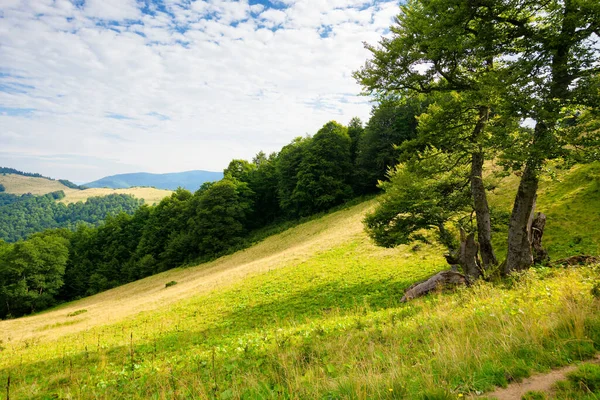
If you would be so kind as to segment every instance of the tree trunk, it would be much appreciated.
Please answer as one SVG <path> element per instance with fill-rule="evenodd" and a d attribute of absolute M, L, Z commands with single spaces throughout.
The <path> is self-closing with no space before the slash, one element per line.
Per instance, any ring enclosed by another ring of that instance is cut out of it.
<path fill-rule="evenodd" d="M 472 233 L 465 237 L 464 230 L 461 234 L 460 262 L 463 272 L 469 281 L 472 282 L 478 279 L 482 276 L 482 271 L 481 264 L 478 257 L 479 249 L 479 245 L 475 240 L 474 234 Z"/>
<path fill-rule="evenodd" d="M 504 275 L 514 271 L 520 271 L 529 268 L 533 263 L 533 256 L 531 246 L 531 225 L 533 221 L 533 214 L 535 210 L 536 197 L 539 179 L 533 168 L 528 164 L 524 170 L 514 203 L 509 225 L 508 240 L 508 249 L 506 262 L 504 270 Z"/>
<path fill-rule="evenodd" d="M 476 215 L 478 239 L 483 267 L 486 271 L 491 266 L 497 264 L 497 260 L 493 250 L 491 239 L 491 217 L 482 175 L 484 159 L 483 153 L 477 152 L 472 154 L 471 179 L 471 189 L 474 208 Z"/>
<path fill-rule="evenodd" d="M 508 240 L 508 253 L 504 273 L 522 270 L 530 267 L 534 261 L 531 245 L 531 226 L 539 180 L 538 172 L 556 144 L 551 131 L 559 118 L 561 102 L 556 100 L 566 100 L 569 96 L 569 86 L 577 78 L 577 74 L 572 73 L 569 64 L 570 54 L 577 42 L 572 39 L 577 29 L 578 9 L 577 1 L 565 0 L 562 21 L 559 34 L 554 40 L 552 53 L 550 90 L 541 110 L 537 113 L 533 139 L 529 153 L 529 157 L 524 170 L 513 208 L 509 227 Z"/>
<path fill-rule="evenodd" d="M 544 231 L 546 220 L 546 215 L 542 213 L 538 213 L 533 221 L 531 228 L 531 240 L 533 252 L 534 263 L 541 264 L 548 261 L 548 252 L 543 248 L 542 243 L 542 239 Z"/>
<path fill-rule="evenodd" d="M 471 136 L 471 141 L 476 148 L 472 154 L 471 171 L 470 176 L 471 194 L 476 215 L 478 239 L 483 266 L 486 270 L 491 266 L 497 264 L 497 260 L 492 247 L 491 238 L 491 219 L 489 207 L 487 200 L 483 177 L 484 152 L 480 143 L 482 135 L 489 119 L 489 113 L 490 111 L 488 106 L 480 106 L 478 119 Z M 487 62 L 488 68 L 491 68 L 493 61 L 489 59 Z"/>
<path fill-rule="evenodd" d="M 408 288 L 401 300 L 403 302 L 422 296 L 442 287 L 468 284 L 467 279 L 460 273 L 453 271 L 443 271 L 424 281 L 416 284 L 415 284 Z"/>
<path fill-rule="evenodd" d="M 473 282 L 478 279 L 483 275 L 483 271 L 481 263 L 478 256 L 479 250 L 479 245 L 475 239 L 474 233 L 467 235 L 463 229 L 461 229 L 461 237 L 460 246 L 458 250 L 445 255 L 447 261 L 451 266 L 453 271 L 461 270 L 469 282 Z"/>

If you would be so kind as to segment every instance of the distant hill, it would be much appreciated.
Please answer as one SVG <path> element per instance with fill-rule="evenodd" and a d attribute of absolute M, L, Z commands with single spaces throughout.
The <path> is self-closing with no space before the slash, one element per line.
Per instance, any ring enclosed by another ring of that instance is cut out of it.
<path fill-rule="evenodd" d="M 167 190 L 151 188 L 142 188 L 138 187 L 122 189 L 100 188 L 91 188 L 82 190 L 80 185 L 77 190 L 66 184 L 71 182 L 60 180 L 54 180 L 43 177 L 38 177 L 39 174 L 17 174 L 0 172 L 0 193 L 5 193 L 18 195 L 29 194 L 40 196 L 59 191 L 62 191 L 67 196 L 59 201 L 66 204 L 80 202 L 84 202 L 91 197 L 98 197 L 107 196 L 113 194 L 129 194 L 139 199 L 144 199 L 147 204 L 154 204 L 159 202 L 165 197 L 169 196 L 172 192 Z"/>
<path fill-rule="evenodd" d="M 11 174 L 16 175 L 27 177 L 35 178 L 39 178 L 51 181 L 55 181 L 57 180 L 42 175 L 38 173 L 30 173 L 17 170 L 13 168 L 5 167 L 0 167 L 0 174 L 4 176 Z M 82 190 L 86 188 L 73 183 L 68 180 L 64 179 L 59 179 L 58 182 L 67 187 L 73 189 Z"/>
<path fill-rule="evenodd" d="M 193 192 L 197 190 L 203 183 L 221 180 L 224 173 L 198 170 L 176 173 L 155 174 L 149 173 L 139 173 L 121 174 L 102 178 L 96 181 L 83 185 L 90 188 L 111 188 L 115 189 L 128 188 L 136 186 L 149 186 L 161 189 L 173 190 L 182 187 Z"/>

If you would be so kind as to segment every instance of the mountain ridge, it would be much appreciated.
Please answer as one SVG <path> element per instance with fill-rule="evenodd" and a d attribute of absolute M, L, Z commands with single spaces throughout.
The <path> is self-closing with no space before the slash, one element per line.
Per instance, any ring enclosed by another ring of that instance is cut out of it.
<path fill-rule="evenodd" d="M 159 174 L 144 172 L 120 174 L 109 176 L 84 184 L 84 186 L 92 188 L 101 188 L 105 187 L 115 189 L 124 189 L 139 186 L 151 186 L 160 189 L 173 190 L 182 187 L 193 192 L 197 190 L 203 183 L 220 180 L 223 176 L 223 172 L 217 172 L 201 170 L 182 171 L 180 172 Z"/>

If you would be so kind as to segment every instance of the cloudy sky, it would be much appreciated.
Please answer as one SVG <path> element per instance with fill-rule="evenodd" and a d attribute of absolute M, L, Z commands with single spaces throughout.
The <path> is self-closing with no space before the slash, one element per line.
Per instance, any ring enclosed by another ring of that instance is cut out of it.
<path fill-rule="evenodd" d="M 333 119 L 345 124 L 355 115 L 367 119 L 371 106 L 350 74 L 369 57 L 361 42 L 376 43 L 385 32 L 398 12 L 398 1 L 365 0 L 0 0 L 0 165 L 80 182 L 90 181 L 106 175 L 129 172 L 172 172 L 196 169 L 222 170 L 232 158 L 249 159 L 259 151 L 276 151 L 296 136 L 315 133 L 325 122 Z"/>

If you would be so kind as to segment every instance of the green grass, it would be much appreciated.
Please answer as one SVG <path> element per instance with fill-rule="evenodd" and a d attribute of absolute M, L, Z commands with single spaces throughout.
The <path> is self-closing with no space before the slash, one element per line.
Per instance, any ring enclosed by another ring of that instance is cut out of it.
<path fill-rule="evenodd" d="M 566 380 L 562 381 L 556 383 L 553 393 L 547 397 L 548 399 L 559 400 L 569 400 L 573 399 L 592 400 L 596 400 L 600 399 L 600 365 L 585 363 L 578 367 L 576 371 L 569 373 Z"/>
<path fill-rule="evenodd" d="M 0 323 L 0 332 L 6 327 L 0 352 L 0 384 L 11 377 L 10 399 L 80 398 L 335 399 L 456 399 L 519 381 L 529 375 L 593 357 L 600 348 L 600 301 L 591 293 L 600 276 L 600 267 L 562 269 L 537 268 L 500 283 L 479 283 L 474 287 L 442 292 L 408 303 L 399 302 L 406 287 L 446 267 L 440 246 L 423 245 L 416 251 L 405 245 L 392 250 L 375 247 L 362 231 L 359 220 L 373 204 L 368 202 L 332 213 L 280 233 L 255 246 L 215 262 L 192 268 L 175 270 L 80 301 L 39 316 Z M 550 209 L 548 218 L 595 203 L 593 181 L 580 178 L 590 171 L 583 167 L 565 175 L 562 183 L 546 183 L 539 201 Z M 577 250 L 598 254 L 599 235 L 591 207 L 587 213 L 566 214 L 578 219 L 547 225 L 547 242 L 554 258 L 571 254 L 561 243 L 567 223 L 575 223 L 585 236 Z M 114 314 L 123 313 L 122 318 L 106 324 L 97 310 L 114 300 Z M 84 322 L 65 327 L 68 315 L 82 309 L 88 310 Z M 204 288 L 195 283 L 210 279 L 220 273 L 223 280 Z M 52 328 L 31 335 L 43 318 Z M 165 282 L 179 282 L 165 291 Z M 145 305 L 152 297 L 159 304 Z"/>
<path fill-rule="evenodd" d="M 537 205 L 537 210 L 547 215 L 547 222 L 543 242 L 552 260 L 555 260 L 575 255 L 600 255 L 600 236 L 598 232 L 600 225 L 600 161 L 590 164 L 577 166 L 567 171 L 560 170 L 553 173 L 554 178 L 547 174 L 541 181 Z M 517 176 L 509 176 L 490 196 L 490 205 L 497 210 L 507 213 L 512 206 L 518 184 Z M 501 258 L 505 258 L 506 246 L 505 234 L 507 230 L 507 225 L 502 227 L 494 242 L 496 252 Z"/>

